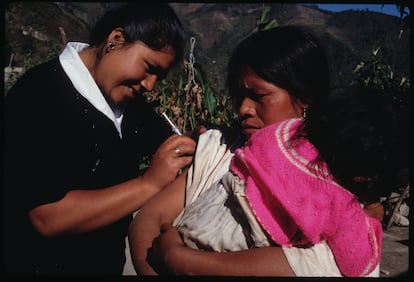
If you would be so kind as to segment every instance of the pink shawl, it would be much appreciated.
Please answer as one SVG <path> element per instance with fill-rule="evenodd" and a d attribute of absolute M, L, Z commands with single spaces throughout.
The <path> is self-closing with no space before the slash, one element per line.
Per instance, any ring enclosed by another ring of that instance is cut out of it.
<path fill-rule="evenodd" d="M 355 195 L 338 185 L 331 177 L 325 165 L 318 168 L 309 169 L 309 162 L 317 156 L 317 150 L 306 140 L 299 140 L 295 143 L 289 143 L 289 139 L 293 134 L 300 123 L 300 119 L 291 119 L 265 127 L 254 134 L 243 149 L 238 149 L 231 163 L 231 168 L 246 184 L 246 193 L 247 199 L 259 222 L 277 244 L 284 246 L 305 246 L 326 240 L 333 253 L 339 269 L 344 276 L 362 276 L 368 274 L 376 267 L 380 260 L 382 237 L 382 229 L 380 221 L 366 215 Z M 313 169 L 318 169 L 318 173 Z"/>

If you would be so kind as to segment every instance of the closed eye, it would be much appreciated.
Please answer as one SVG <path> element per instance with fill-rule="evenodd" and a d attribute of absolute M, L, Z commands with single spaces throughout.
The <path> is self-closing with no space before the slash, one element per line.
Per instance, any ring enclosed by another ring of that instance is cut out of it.
<path fill-rule="evenodd" d="M 148 66 L 146 71 L 147 73 L 155 75 L 160 79 L 164 78 L 166 75 L 166 71 L 159 67 L 152 65 L 151 64 L 147 62 L 147 66 Z"/>
<path fill-rule="evenodd" d="M 259 101 L 264 97 L 268 96 L 270 94 L 260 93 L 256 93 L 252 91 L 247 91 L 246 96 L 254 101 Z"/>

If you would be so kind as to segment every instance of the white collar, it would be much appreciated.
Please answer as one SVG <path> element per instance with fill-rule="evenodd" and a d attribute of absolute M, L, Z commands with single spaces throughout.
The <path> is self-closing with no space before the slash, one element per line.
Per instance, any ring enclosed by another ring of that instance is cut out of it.
<path fill-rule="evenodd" d="M 121 125 L 123 115 L 122 111 L 118 117 L 117 117 L 106 100 L 86 66 L 84 64 L 79 55 L 81 51 L 89 46 L 89 44 L 78 42 L 68 42 L 64 49 L 60 55 L 59 60 L 65 72 L 68 76 L 76 90 L 84 97 L 98 110 L 108 117 L 114 124 L 121 138 L 122 138 Z"/>

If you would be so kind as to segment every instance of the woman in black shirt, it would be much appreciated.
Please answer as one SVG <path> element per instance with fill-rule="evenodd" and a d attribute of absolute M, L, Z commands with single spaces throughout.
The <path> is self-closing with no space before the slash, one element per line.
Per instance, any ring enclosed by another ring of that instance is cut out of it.
<path fill-rule="evenodd" d="M 99 21 L 92 33 L 89 43 L 69 42 L 59 57 L 29 70 L 6 95 L 5 117 L 5 264 L 7 273 L 121 274 L 125 261 L 125 237 L 133 212 L 137 210 L 151 197 L 174 180 L 179 170 L 191 162 L 195 144 L 191 138 L 176 135 L 146 103 L 141 92 L 152 90 L 157 79 L 168 71 L 183 55 L 183 35 L 181 23 L 172 9 L 166 4 L 158 3 L 149 5 L 128 4 L 108 13 Z M 143 175 L 139 175 L 139 164 L 143 157 L 154 154 L 150 167 Z"/>

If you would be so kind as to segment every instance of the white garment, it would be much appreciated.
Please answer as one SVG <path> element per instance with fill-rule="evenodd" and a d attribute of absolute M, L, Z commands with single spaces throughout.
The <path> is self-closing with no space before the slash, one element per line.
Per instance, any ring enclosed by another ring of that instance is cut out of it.
<path fill-rule="evenodd" d="M 118 132 L 122 139 L 121 124 L 123 116 L 122 110 L 116 109 L 117 115 L 110 106 L 87 68 L 84 64 L 79 55 L 81 51 L 89 46 L 88 44 L 79 42 L 68 42 L 64 49 L 60 55 L 59 60 L 63 68 L 76 90 L 84 97 L 98 110 L 108 117 L 112 121 Z"/>
<path fill-rule="evenodd" d="M 196 200 L 201 193 L 209 188 L 211 184 L 218 181 L 229 169 L 230 162 L 233 154 L 227 147 L 219 130 L 212 129 L 200 135 L 197 144 L 196 152 L 194 156 L 193 162 L 188 172 L 186 186 L 187 184 L 186 195 L 186 205 Z"/>
<path fill-rule="evenodd" d="M 275 245 L 268 237 L 257 221 L 249 206 L 244 194 L 244 185 L 239 178 L 229 171 L 229 165 L 233 154 L 222 144 L 221 133 L 216 130 L 210 130 L 200 136 L 193 163 L 190 168 L 187 180 L 185 208 L 176 219 L 174 223 L 182 236 L 185 243 L 191 248 L 222 252 L 242 250 L 251 248 Z M 332 253 L 329 247 L 324 241 L 308 248 L 282 248 L 295 275 L 309 277 L 338 277 L 342 276 L 336 264 Z M 379 264 L 374 271 L 368 277 L 379 277 Z"/>
<path fill-rule="evenodd" d="M 289 263 L 296 276 L 303 277 L 342 277 L 342 276 L 335 262 L 332 252 L 326 242 L 323 241 L 309 248 L 283 247 L 282 248 Z M 374 271 L 367 275 L 366 277 L 380 277 L 380 265 L 378 264 Z"/>

